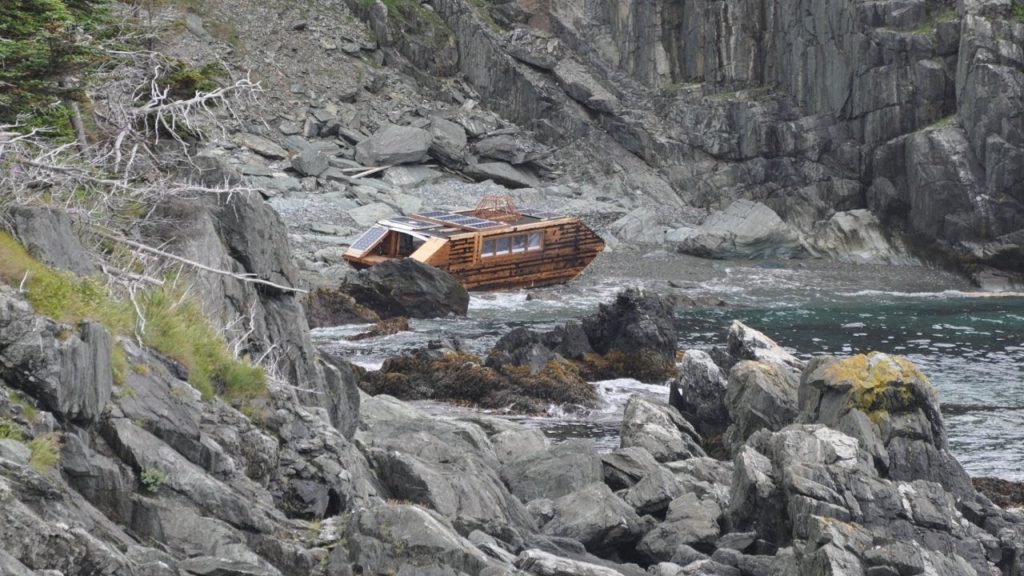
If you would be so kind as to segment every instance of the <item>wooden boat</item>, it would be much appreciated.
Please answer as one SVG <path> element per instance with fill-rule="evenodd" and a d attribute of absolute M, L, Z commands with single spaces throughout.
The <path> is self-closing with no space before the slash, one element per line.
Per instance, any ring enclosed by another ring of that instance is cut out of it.
<path fill-rule="evenodd" d="M 359 237 L 342 256 L 357 268 L 365 268 L 392 259 L 407 257 L 448 271 L 470 290 L 488 290 L 533 287 L 566 282 L 576 277 L 605 247 L 604 241 L 577 218 L 534 209 L 516 209 L 507 197 L 485 197 L 475 209 L 453 212 L 438 210 L 388 218 L 380 221 Z"/>

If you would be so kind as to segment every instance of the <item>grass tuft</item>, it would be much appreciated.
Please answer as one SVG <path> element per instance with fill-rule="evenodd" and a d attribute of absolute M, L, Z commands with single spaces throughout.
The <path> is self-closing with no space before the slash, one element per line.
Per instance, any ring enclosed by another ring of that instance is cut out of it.
<path fill-rule="evenodd" d="M 31 468 L 40 473 L 44 473 L 54 468 L 59 461 L 59 455 L 60 449 L 59 436 L 56 434 L 46 434 L 35 438 L 29 441 L 27 445 L 31 453 L 29 464 Z"/>
<path fill-rule="evenodd" d="M 21 430 L 15 423 L 5 419 L 6 420 L 0 420 L 0 440 L 9 440 L 22 441 L 23 437 Z"/>

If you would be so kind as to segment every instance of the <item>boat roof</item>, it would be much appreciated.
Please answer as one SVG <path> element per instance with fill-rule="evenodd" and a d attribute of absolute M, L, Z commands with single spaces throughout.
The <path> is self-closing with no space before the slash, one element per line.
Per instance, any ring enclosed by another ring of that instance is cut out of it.
<path fill-rule="evenodd" d="M 446 239 L 454 235 L 470 232 L 497 232 L 525 225 L 560 219 L 566 216 L 549 211 L 530 208 L 516 209 L 512 212 L 494 212 L 500 219 L 484 218 L 479 207 L 477 209 L 458 211 L 435 210 L 411 214 L 404 216 L 393 216 L 380 220 L 349 246 L 349 252 L 358 255 L 369 251 L 383 239 L 389 231 L 401 232 L 420 239 L 439 238 Z"/>

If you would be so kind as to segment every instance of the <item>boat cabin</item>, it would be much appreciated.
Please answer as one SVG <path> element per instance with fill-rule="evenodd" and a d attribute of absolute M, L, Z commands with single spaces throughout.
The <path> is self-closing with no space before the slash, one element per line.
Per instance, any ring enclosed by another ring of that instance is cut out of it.
<path fill-rule="evenodd" d="M 359 237 L 344 253 L 344 259 L 361 269 L 395 258 L 410 258 L 448 271 L 470 290 L 509 289 L 563 283 L 576 277 L 604 248 L 603 240 L 577 218 L 534 209 L 516 209 L 507 197 L 485 197 L 475 209 L 454 212 L 438 210 L 388 218 L 380 221 Z"/>

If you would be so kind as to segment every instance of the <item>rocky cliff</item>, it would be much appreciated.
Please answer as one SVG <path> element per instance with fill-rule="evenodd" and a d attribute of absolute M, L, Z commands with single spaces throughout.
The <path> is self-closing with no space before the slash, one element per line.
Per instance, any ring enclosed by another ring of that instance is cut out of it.
<path fill-rule="evenodd" d="M 1019 7 L 1011 1 L 820 2 L 748 0 L 689 3 L 651 1 L 557 0 L 546 2 L 478 2 L 438 0 L 430 4 L 452 36 L 458 55 L 456 68 L 485 105 L 557 147 L 572 142 L 580 155 L 604 160 L 613 183 L 640 202 L 669 208 L 683 204 L 710 210 L 726 209 L 739 198 L 762 203 L 781 218 L 773 230 L 788 230 L 800 252 L 856 259 L 899 260 L 905 238 L 920 258 L 940 258 L 982 278 L 1018 271 L 1024 134 L 1021 116 L 1022 59 L 1019 48 L 1023 31 Z M 643 240 L 677 242 L 688 251 L 697 239 L 740 233 L 750 224 L 741 220 L 726 228 L 702 229 L 700 217 L 677 215 L 648 221 L 663 233 Z M 394 42 L 394 47 L 415 64 L 424 56 L 406 43 Z M 711 253 L 719 257 L 759 255 L 741 247 Z M 377 29 L 389 15 L 385 9 L 365 13 Z M 842 220 L 852 214 L 861 214 L 858 226 Z"/>

